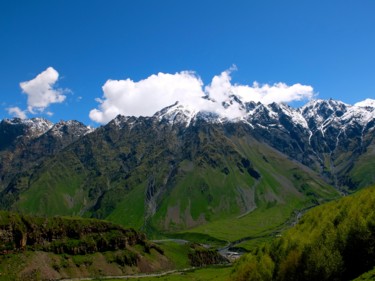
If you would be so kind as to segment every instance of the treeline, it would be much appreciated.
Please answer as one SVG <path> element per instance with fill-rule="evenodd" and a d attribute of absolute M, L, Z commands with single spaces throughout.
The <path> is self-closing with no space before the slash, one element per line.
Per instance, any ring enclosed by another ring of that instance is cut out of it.
<path fill-rule="evenodd" d="M 375 187 L 370 187 L 353 195 L 315 208 L 306 213 L 297 225 L 272 242 L 256 249 L 242 258 L 237 264 L 231 279 L 236 281 L 249 280 L 286 280 L 290 281 L 297 280 L 351 280 L 372 269 L 375 265 Z"/>

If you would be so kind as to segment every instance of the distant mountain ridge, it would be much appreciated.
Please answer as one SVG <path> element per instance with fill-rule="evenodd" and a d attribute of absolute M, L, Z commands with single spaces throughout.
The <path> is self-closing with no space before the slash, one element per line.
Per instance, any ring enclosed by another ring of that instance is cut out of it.
<path fill-rule="evenodd" d="M 227 102 L 222 104 L 225 109 L 235 107 L 242 111 L 241 117 L 232 118 L 224 117 L 220 114 L 213 112 L 196 111 L 177 103 L 158 112 L 153 117 L 173 125 L 189 126 L 200 120 L 204 120 L 210 123 L 221 123 L 226 122 L 247 124 L 251 127 L 253 136 L 315 170 L 326 177 L 329 182 L 339 188 L 344 185 L 354 189 L 357 183 L 353 183 L 351 179 L 344 176 L 352 167 L 352 157 L 357 158 L 369 149 L 371 154 L 374 144 L 375 122 L 375 100 L 367 99 L 352 106 L 336 100 L 313 100 L 299 108 L 293 108 L 287 105 L 274 103 L 266 105 L 258 102 L 242 102 L 239 97 L 232 95 Z M 345 154 L 350 160 L 337 162 L 338 158 Z M 375 181 L 375 177 L 371 177 L 370 181 L 365 182 L 361 186 L 369 185 Z M 121 118 L 115 118 L 114 122 L 120 123 Z"/>
<path fill-rule="evenodd" d="M 264 210 L 278 206 L 295 208 L 317 204 L 337 195 L 337 191 L 346 192 L 375 183 L 375 109 L 373 100 L 368 100 L 353 106 L 334 100 L 312 100 L 304 106 L 296 109 L 284 104 L 267 104 L 244 102 L 233 94 L 221 106 L 230 113 L 199 111 L 178 103 L 165 108 L 150 117 L 132 117 L 119 115 L 109 123 L 94 130 L 77 121 L 60 122 L 55 124 L 40 118 L 26 120 L 14 119 L 5 119 L 0 122 L 0 204 L 2 208 L 44 215 L 67 215 L 71 214 L 105 218 L 127 226 L 153 228 L 166 231 L 191 228 L 220 219 L 229 219 L 250 213 L 254 210 Z"/>

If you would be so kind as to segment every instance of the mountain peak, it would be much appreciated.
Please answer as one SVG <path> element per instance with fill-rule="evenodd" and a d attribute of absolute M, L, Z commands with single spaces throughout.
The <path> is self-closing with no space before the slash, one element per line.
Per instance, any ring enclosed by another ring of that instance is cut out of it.
<path fill-rule="evenodd" d="M 64 121 L 62 120 L 55 124 L 54 124 L 48 132 L 55 136 L 57 136 L 61 137 L 66 133 L 68 132 L 74 135 L 80 136 L 84 135 L 93 131 L 93 129 L 84 125 L 84 124 L 76 120 L 72 120 Z"/>
<path fill-rule="evenodd" d="M 332 99 L 328 100 L 316 99 L 317 100 L 312 100 L 305 105 L 300 108 L 300 111 L 308 123 L 314 122 L 316 124 L 321 124 L 332 118 L 339 117 L 343 116 L 347 110 L 351 106 L 342 102 Z"/>
<path fill-rule="evenodd" d="M 366 99 L 360 102 L 357 102 L 357 103 L 353 105 L 359 107 L 375 108 L 375 100 L 373 99 L 367 98 L 369 99 Z"/>
<path fill-rule="evenodd" d="M 198 110 L 188 105 L 184 105 L 177 102 L 176 103 L 163 109 L 155 114 L 153 117 L 155 117 L 160 121 L 168 122 L 170 124 L 181 124 L 187 127 L 189 126 L 197 120 L 204 120 L 208 122 L 213 123 L 221 122 L 227 118 L 214 111 L 210 111 Z"/>
<path fill-rule="evenodd" d="M 330 99 L 326 100 L 322 99 L 315 99 L 311 100 L 303 106 L 302 107 L 301 106 L 302 110 L 309 108 L 321 109 L 322 108 L 329 108 L 333 111 L 337 110 L 337 108 L 343 109 L 341 108 L 345 107 L 350 106 L 350 105 L 338 100 Z"/>
<path fill-rule="evenodd" d="M 53 123 L 43 118 L 22 119 L 18 118 L 13 118 L 11 119 L 4 119 L 2 122 L 9 125 L 22 127 L 25 132 L 29 137 L 33 138 L 38 137 L 46 132 L 53 127 Z"/>

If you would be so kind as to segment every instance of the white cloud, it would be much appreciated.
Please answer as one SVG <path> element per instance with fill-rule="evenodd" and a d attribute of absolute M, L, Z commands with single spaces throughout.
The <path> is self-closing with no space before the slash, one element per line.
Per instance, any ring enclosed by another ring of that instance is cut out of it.
<path fill-rule="evenodd" d="M 17 117 L 22 119 L 26 119 L 27 117 L 26 112 L 21 110 L 19 107 L 10 107 L 12 108 L 7 108 L 8 113 L 14 117 Z"/>
<path fill-rule="evenodd" d="M 104 124 L 110 121 L 119 114 L 130 116 L 151 116 L 157 111 L 178 101 L 182 104 L 186 105 L 198 111 L 212 111 L 229 118 L 235 118 L 240 116 L 241 112 L 238 107 L 231 107 L 224 109 L 221 103 L 227 100 L 231 94 L 237 95 L 245 102 L 253 101 L 268 104 L 274 102 L 280 103 L 312 98 L 314 94 L 313 87 L 299 84 L 299 83 L 289 86 L 284 83 L 277 83 L 273 85 L 266 84 L 262 85 L 255 82 L 251 85 L 240 85 L 231 83 L 231 71 L 236 68 L 232 68 L 214 77 L 209 85 L 204 86 L 202 80 L 193 72 L 183 72 L 172 74 L 159 73 L 137 82 L 130 79 L 122 80 L 108 80 L 102 88 L 104 93 L 102 99 L 95 99 L 100 103 L 97 109 L 91 110 L 89 116 L 93 121 Z M 207 96 L 209 99 L 202 98 Z"/>
<path fill-rule="evenodd" d="M 55 103 L 60 103 L 64 101 L 66 97 L 64 94 L 64 90 L 60 89 L 55 89 L 54 86 L 57 81 L 59 77 L 59 73 L 52 67 L 48 67 L 45 71 L 42 72 L 33 79 L 28 81 L 23 82 L 19 83 L 22 90 L 28 97 L 27 102 L 28 107 L 28 111 L 33 114 L 37 112 L 42 113 L 50 104 Z"/>
<path fill-rule="evenodd" d="M 234 93 L 242 97 L 246 101 L 259 101 L 265 104 L 269 104 L 274 102 L 279 103 L 288 103 L 294 101 L 299 101 L 305 99 L 310 99 L 314 96 L 313 88 L 310 86 L 302 85 L 298 83 L 291 86 L 281 82 L 275 84 L 271 86 L 267 84 L 260 85 L 255 81 L 252 86 L 234 86 Z"/>
<path fill-rule="evenodd" d="M 90 114 L 90 118 L 95 121 L 101 123 L 105 123 L 109 121 L 119 114 L 139 116 L 148 116 L 152 115 L 157 111 L 178 101 L 184 104 L 196 103 L 204 99 L 200 98 L 205 94 L 202 90 L 202 81 L 193 72 L 181 72 L 174 74 L 169 74 L 159 73 L 156 75 L 152 75 L 146 79 L 136 82 L 129 79 L 123 80 L 108 80 L 102 88 L 104 93 L 103 99 L 95 99 L 100 103 L 99 108 L 91 110 Z"/>
<path fill-rule="evenodd" d="M 206 86 L 205 90 L 209 95 L 211 97 L 219 101 L 224 99 L 229 94 L 234 94 L 240 97 L 243 101 L 248 102 L 252 101 L 256 102 L 260 102 L 265 104 L 269 104 L 274 102 L 279 103 L 288 103 L 294 101 L 299 101 L 305 99 L 310 99 L 314 96 L 313 87 L 299 84 L 299 83 L 289 86 L 287 84 L 280 82 L 273 85 L 265 84 L 261 85 L 255 81 L 252 86 L 244 85 L 231 84 L 230 70 L 222 72 L 219 76 L 214 76 L 214 77 L 210 85 Z"/>

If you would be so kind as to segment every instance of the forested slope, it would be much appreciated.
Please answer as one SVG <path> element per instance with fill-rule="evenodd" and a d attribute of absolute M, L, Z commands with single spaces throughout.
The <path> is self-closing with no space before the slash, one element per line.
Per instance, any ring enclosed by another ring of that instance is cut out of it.
<path fill-rule="evenodd" d="M 375 264 L 375 215 L 374 211 L 375 201 L 375 187 L 370 187 L 355 194 L 313 209 L 304 215 L 297 225 L 285 233 L 271 244 L 260 247 L 240 260 L 232 277 L 233 280 L 351 280 L 372 269 Z"/>

